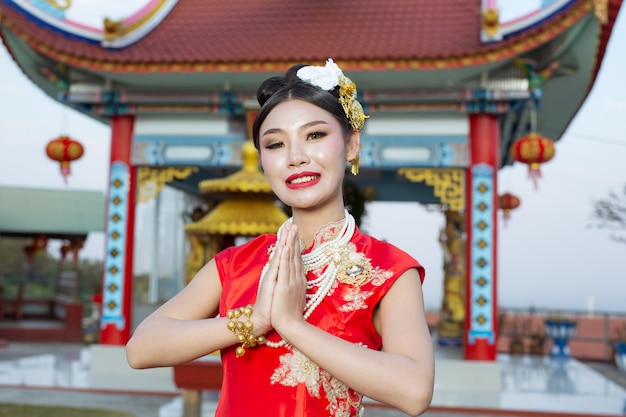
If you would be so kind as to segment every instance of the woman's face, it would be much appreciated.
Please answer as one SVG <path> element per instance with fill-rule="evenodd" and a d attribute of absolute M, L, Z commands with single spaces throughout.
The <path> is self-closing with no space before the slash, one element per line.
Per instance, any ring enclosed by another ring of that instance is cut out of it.
<path fill-rule="evenodd" d="M 346 162 L 355 157 L 358 153 L 359 137 L 356 132 L 346 144 L 341 126 L 333 115 L 314 105 L 300 100 L 291 100 L 279 104 L 271 111 L 261 125 L 259 135 L 259 145 L 262 167 L 273 190 L 283 203 L 295 209 L 310 209 L 338 203 L 343 207 L 342 186 Z"/>

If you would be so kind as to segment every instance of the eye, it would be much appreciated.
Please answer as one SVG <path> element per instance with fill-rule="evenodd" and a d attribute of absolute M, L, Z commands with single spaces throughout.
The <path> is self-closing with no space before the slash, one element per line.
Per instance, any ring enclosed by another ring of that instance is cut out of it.
<path fill-rule="evenodd" d="M 284 143 L 279 141 L 273 141 L 265 144 L 264 147 L 265 149 L 272 150 L 280 148 L 284 146 Z"/>
<path fill-rule="evenodd" d="M 323 131 L 314 131 L 316 132 L 309 133 L 307 137 L 307 139 L 315 140 L 316 139 L 320 139 L 328 135 L 327 134 L 327 133 Z"/>

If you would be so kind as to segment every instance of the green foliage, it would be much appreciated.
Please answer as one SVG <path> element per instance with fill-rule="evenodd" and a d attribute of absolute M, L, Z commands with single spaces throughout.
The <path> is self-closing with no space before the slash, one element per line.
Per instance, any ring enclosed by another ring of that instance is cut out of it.
<path fill-rule="evenodd" d="M 25 297 L 42 298 L 54 296 L 55 283 L 60 263 L 50 252 L 44 250 L 36 252 L 30 264 L 23 249 L 33 241 L 29 238 L 18 238 L 2 236 L 0 240 L 0 284 L 4 289 L 5 295 L 10 297 L 17 292 L 17 286 L 21 283 L 25 283 Z M 101 292 L 102 272 L 103 264 L 100 260 L 84 259 L 79 259 L 78 269 L 79 273 L 79 280 L 78 297 L 85 305 L 87 314 L 91 303 L 91 295 Z"/>
<path fill-rule="evenodd" d="M 45 251 L 40 251 L 35 254 L 30 265 L 28 261 L 23 248 L 31 243 L 33 239 L 23 238 L 16 238 L 2 237 L 0 240 L 0 285 L 15 284 L 19 283 L 34 284 L 41 286 L 50 282 L 50 277 L 55 277 L 57 269 L 57 262 L 50 254 Z"/>

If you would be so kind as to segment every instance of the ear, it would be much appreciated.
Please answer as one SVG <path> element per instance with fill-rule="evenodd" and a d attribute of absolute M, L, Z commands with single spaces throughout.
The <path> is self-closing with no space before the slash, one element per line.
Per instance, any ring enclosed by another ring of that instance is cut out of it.
<path fill-rule="evenodd" d="M 360 148 L 360 132 L 356 131 L 353 131 L 348 138 L 346 146 L 346 161 L 348 162 L 352 160 L 358 156 Z"/>

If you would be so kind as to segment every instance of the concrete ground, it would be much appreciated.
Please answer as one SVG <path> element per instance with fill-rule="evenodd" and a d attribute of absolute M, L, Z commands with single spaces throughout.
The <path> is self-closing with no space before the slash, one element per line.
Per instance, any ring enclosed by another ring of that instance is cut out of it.
<path fill-rule="evenodd" d="M 126 412 L 139 417 L 179 417 L 180 411 L 165 413 L 166 406 L 180 399 L 180 393 L 158 393 L 134 392 L 72 388 L 50 388 L 31 386 L 17 386 L 5 385 L 0 388 L 0 403 L 14 403 L 55 406 L 67 406 L 81 408 L 91 408 L 106 409 Z M 0 363 L 39 354 L 43 352 L 61 355 L 69 348 L 67 344 L 9 343 L 0 347 Z M 505 417 L 537 415 L 544 415 L 544 413 L 539 413 L 498 410 L 492 412 L 478 409 L 443 409 L 436 407 L 431 411 L 427 411 L 423 416 L 430 417 L 463 417 L 476 416 L 487 417 L 494 416 Z M 608 363 L 587 363 L 587 365 L 607 379 L 626 389 L 626 375 L 614 366 Z M 404 413 L 386 408 L 370 407 L 366 404 L 365 417 L 407 417 Z M 213 400 L 216 394 L 205 393 L 209 400 Z M 3 371 L 0 366 L 0 377 Z M 598 411 L 598 415 L 604 414 Z"/>
<path fill-rule="evenodd" d="M 126 412 L 139 417 L 159 417 L 159 410 L 165 405 L 171 402 L 173 397 L 161 395 L 157 396 L 153 395 L 86 392 L 76 391 L 26 388 L 9 388 L 3 387 L 0 391 L 0 403 L 13 403 L 39 405 L 105 409 Z M 391 409 L 373 408 L 366 408 L 364 417 L 406 417 L 407 414 Z M 484 413 L 450 412 L 427 412 L 422 416 L 429 417 L 467 417 L 472 416 L 491 417 Z M 497 417 L 506 417 L 508 416 L 498 413 Z"/>

